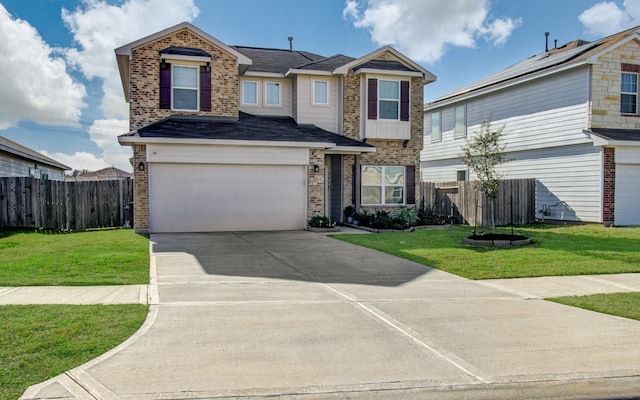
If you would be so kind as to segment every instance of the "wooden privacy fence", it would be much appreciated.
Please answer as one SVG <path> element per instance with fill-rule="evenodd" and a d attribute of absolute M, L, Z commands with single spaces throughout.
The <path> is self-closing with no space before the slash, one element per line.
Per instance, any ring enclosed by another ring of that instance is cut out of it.
<path fill-rule="evenodd" d="M 449 218 L 455 222 L 478 226 L 491 226 L 491 211 L 489 199 L 482 193 L 475 189 L 475 181 L 466 181 L 462 182 L 442 183 L 421 182 L 422 197 L 426 206 L 433 207 L 440 216 Z M 536 186 L 535 179 L 529 179 L 507 180 L 503 181 L 499 193 L 495 200 L 495 225 L 522 224 L 535 222 L 535 190 Z"/>
<path fill-rule="evenodd" d="M 23 177 L 0 178 L 0 227 L 53 229 L 58 230 L 81 230 L 95 228 L 130 226 L 133 215 L 133 179 L 121 180 L 69 182 L 45 180 Z"/>

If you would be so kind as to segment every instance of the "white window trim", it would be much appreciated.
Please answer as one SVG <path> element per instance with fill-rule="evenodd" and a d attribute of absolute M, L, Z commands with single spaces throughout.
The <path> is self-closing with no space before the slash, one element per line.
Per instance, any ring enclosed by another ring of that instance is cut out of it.
<path fill-rule="evenodd" d="M 260 86 L 258 81 L 248 80 L 244 81 L 242 81 L 241 92 L 241 104 L 244 106 L 259 106 L 260 93 L 259 88 Z M 244 85 L 247 83 L 251 83 L 255 84 L 256 90 L 256 99 L 255 103 L 250 103 L 245 101 L 245 96 Z"/>
<path fill-rule="evenodd" d="M 463 138 L 467 136 L 467 109 L 466 104 L 462 104 L 454 107 L 454 127 L 453 131 L 454 133 L 454 138 Z M 459 109 L 462 108 L 463 110 L 463 129 L 462 133 L 460 133 L 456 132 L 457 110 Z"/>
<path fill-rule="evenodd" d="M 362 206 L 402 206 L 406 205 L 406 199 L 407 187 L 406 183 L 407 173 L 405 166 L 395 165 L 384 166 L 382 165 L 361 165 L 361 174 L 364 167 L 378 167 L 382 168 L 382 177 L 380 185 L 374 185 L 361 183 L 361 194 L 364 187 L 381 187 L 381 204 L 361 203 Z M 385 169 L 388 167 L 402 167 L 404 170 L 404 184 L 402 185 L 403 189 L 403 198 L 402 203 L 391 203 L 387 204 L 385 201 L 385 187 L 396 187 L 401 185 L 386 184 L 384 179 L 385 173 Z"/>
<path fill-rule="evenodd" d="M 264 84 L 264 107 L 276 107 L 281 108 L 282 106 L 282 92 L 283 86 L 282 82 L 270 81 L 265 81 Z M 267 89 L 269 84 L 273 84 L 278 85 L 279 90 L 278 91 L 278 104 L 270 104 L 268 101 L 268 89 Z"/>
<path fill-rule="evenodd" d="M 171 64 L 171 111 L 197 112 L 200 110 L 200 68 L 197 66 L 191 65 Z M 196 70 L 196 109 L 180 109 L 174 107 L 174 89 L 193 90 L 195 89 L 191 87 L 174 86 L 174 76 L 176 67 L 190 68 Z"/>
<path fill-rule="evenodd" d="M 621 114 L 626 115 L 637 115 L 638 113 L 638 107 L 640 107 L 639 103 L 640 97 L 638 91 L 640 88 L 640 74 L 633 72 L 626 72 L 626 71 L 621 73 L 621 81 L 622 79 L 622 75 L 628 74 L 629 75 L 635 75 L 636 77 L 636 87 L 637 91 L 635 92 L 623 92 L 621 86 L 620 90 L 621 98 L 623 94 L 624 95 L 632 95 L 636 97 L 636 108 L 633 113 L 623 112 L 620 110 Z"/>
<path fill-rule="evenodd" d="M 401 81 L 399 80 L 379 78 L 377 88 L 378 91 L 377 96 L 377 108 L 378 106 L 377 114 L 378 120 L 387 121 L 401 121 L 400 109 L 401 97 Z M 382 118 L 380 111 L 380 101 L 397 101 L 397 118 L 394 119 L 390 118 Z M 398 89 L 398 96 L 397 100 L 395 99 L 384 98 L 380 95 L 381 87 L 381 81 L 393 82 L 397 83 Z"/>
<path fill-rule="evenodd" d="M 312 95 L 311 104 L 315 106 L 323 106 L 325 107 L 330 106 L 330 85 L 328 80 L 312 80 Z M 326 84 L 326 97 L 327 101 L 323 103 L 319 102 L 316 102 L 316 83 L 319 83 L 317 82 L 322 82 Z"/>
<path fill-rule="evenodd" d="M 436 111 L 431 113 L 431 142 L 440 142 L 442 139 L 442 118 L 441 111 Z M 437 137 L 434 137 L 434 130 L 433 117 L 434 115 L 438 115 L 438 128 Z"/>

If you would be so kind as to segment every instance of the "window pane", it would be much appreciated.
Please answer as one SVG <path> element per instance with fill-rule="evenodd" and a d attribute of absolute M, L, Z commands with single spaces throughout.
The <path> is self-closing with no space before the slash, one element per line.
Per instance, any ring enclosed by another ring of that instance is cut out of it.
<path fill-rule="evenodd" d="M 439 140 L 441 137 L 440 118 L 440 114 L 439 112 L 435 112 L 431 114 L 431 139 L 434 140 Z"/>
<path fill-rule="evenodd" d="M 180 110 L 197 110 L 197 90 L 185 89 L 173 89 L 173 108 Z"/>
<path fill-rule="evenodd" d="M 455 109 L 455 130 L 454 135 L 457 137 L 466 136 L 466 125 L 465 110 L 465 106 L 457 106 Z"/>
<path fill-rule="evenodd" d="M 362 166 L 362 185 L 382 185 L 382 167 L 370 166 Z"/>
<path fill-rule="evenodd" d="M 328 83 L 325 81 L 314 81 L 314 103 L 319 104 L 328 104 Z"/>
<path fill-rule="evenodd" d="M 243 102 L 247 104 L 257 104 L 257 83 L 255 82 L 243 82 Z"/>
<path fill-rule="evenodd" d="M 622 73 L 621 78 L 621 92 L 630 93 L 637 93 L 637 74 L 626 73 Z"/>
<path fill-rule="evenodd" d="M 278 83 L 267 83 L 266 89 L 266 103 L 269 105 L 280 105 L 280 84 Z"/>
<path fill-rule="evenodd" d="M 386 99 L 399 100 L 399 82 L 395 81 L 391 81 L 379 80 L 379 98 Z"/>
<path fill-rule="evenodd" d="M 362 188 L 362 204 L 381 204 L 381 187 L 377 186 L 369 187 L 366 186 Z"/>
<path fill-rule="evenodd" d="M 404 186 L 386 186 L 385 189 L 385 204 L 402 204 L 404 199 Z"/>
<path fill-rule="evenodd" d="M 173 86 L 184 88 L 193 88 L 197 89 L 197 78 L 198 72 L 197 68 L 191 67 L 187 67 L 173 66 Z"/>
<path fill-rule="evenodd" d="M 623 94 L 621 96 L 621 113 L 631 114 L 635 114 L 637 111 L 637 95 Z"/>
<path fill-rule="evenodd" d="M 390 185 L 404 185 L 405 179 L 405 168 L 401 166 L 395 166 L 391 167 L 387 166 L 389 167 L 385 167 L 385 184 Z"/>
<path fill-rule="evenodd" d="M 398 119 L 399 112 L 398 108 L 399 102 L 397 101 L 391 101 L 381 100 L 379 103 L 379 119 Z"/>

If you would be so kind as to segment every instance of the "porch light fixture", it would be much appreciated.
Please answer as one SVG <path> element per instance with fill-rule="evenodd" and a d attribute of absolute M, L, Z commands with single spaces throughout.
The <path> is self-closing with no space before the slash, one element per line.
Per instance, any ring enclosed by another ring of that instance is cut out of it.
<path fill-rule="evenodd" d="M 138 166 L 138 167 L 140 171 L 144 171 L 145 170 L 145 166 L 144 162 L 140 162 Z"/>
<path fill-rule="evenodd" d="M 314 165 L 314 172 L 318 173 L 319 171 L 320 173 L 320 169 L 319 165 Z"/>

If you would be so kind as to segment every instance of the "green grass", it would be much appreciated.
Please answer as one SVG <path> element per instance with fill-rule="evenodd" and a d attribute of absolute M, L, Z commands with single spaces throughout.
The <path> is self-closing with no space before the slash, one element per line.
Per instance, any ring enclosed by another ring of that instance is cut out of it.
<path fill-rule="evenodd" d="M 517 231 L 534 239 L 534 245 L 515 248 L 478 248 L 463 244 L 461 239 L 471 234 L 472 228 L 467 226 L 456 226 L 444 229 L 420 230 L 409 233 L 386 233 L 367 235 L 334 235 L 335 238 L 401 257 L 471 279 L 511 278 L 526 277 L 640 272 L 640 252 L 637 247 L 640 242 L 640 228 L 606 228 L 600 225 L 585 225 L 569 226 L 545 225 L 547 226 L 518 227 Z M 501 228 L 498 232 L 509 233 L 509 229 Z"/>
<path fill-rule="evenodd" d="M 2 268 L 0 268 L 0 286 L 27 286 L 60 285 L 72 286 L 93 285 L 148 284 L 149 260 L 148 239 L 135 233 L 132 229 L 114 229 L 68 233 L 47 233 L 36 231 L 0 231 L 0 253 L 2 257 Z"/>
<path fill-rule="evenodd" d="M 0 320 L 2 324 L 0 331 L 0 399 L 16 399 L 31 385 L 40 383 L 65 371 L 78 366 L 96 357 L 121 343 L 134 333 L 145 320 L 148 310 L 147 305 L 40 305 L 38 306 L 0 306 Z"/>
<path fill-rule="evenodd" d="M 636 320 L 640 320 L 640 293 L 636 292 L 632 293 L 599 294 L 584 296 L 577 296 L 553 298 L 546 299 L 555 302 L 581 308 L 602 313 L 619 316 Z"/>

